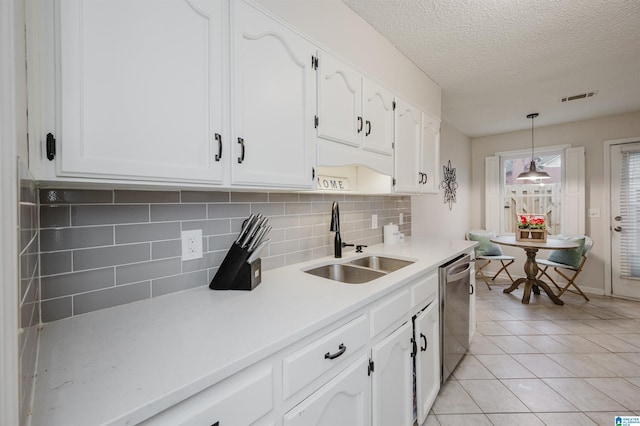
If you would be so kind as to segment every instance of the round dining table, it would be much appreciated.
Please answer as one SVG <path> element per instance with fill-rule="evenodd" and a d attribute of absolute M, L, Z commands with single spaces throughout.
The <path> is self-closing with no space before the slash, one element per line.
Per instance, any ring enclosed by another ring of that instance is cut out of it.
<path fill-rule="evenodd" d="M 527 278 L 519 278 L 509 287 L 503 290 L 504 293 L 510 293 L 524 283 L 524 291 L 522 299 L 522 304 L 529 304 L 531 291 L 533 290 L 535 294 L 540 294 L 539 286 L 543 289 L 554 303 L 560 305 L 564 305 L 564 303 L 550 288 L 545 282 L 537 278 L 539 270 L 538 266 L 535 260 L 538 250 L 568 250 L 577 248 L 579 245 L 570 241 L 554 239 L 549 239 L 545 242 L 540 242 L 524 240 L 516 240 L 515 236 L 501 236 L 490 238 L 491 242 L 501 245 L 519 247 L 525 250 L 527 258 L 524 265 L 524 271 Z"/>

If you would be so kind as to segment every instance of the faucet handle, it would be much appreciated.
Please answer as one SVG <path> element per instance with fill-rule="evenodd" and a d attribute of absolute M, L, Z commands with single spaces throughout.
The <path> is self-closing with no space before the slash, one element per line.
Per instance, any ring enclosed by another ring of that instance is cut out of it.
<path fill-rule="evenodd" d="M 355 245 L 353 244 L 342 242 L 341 245 L 343 248 L 346 247 L 352 247 Z"/>
<path fill-rule="evenodd" d="M 364 252 L 361 250 L 365 247 L 369 247 L 366 245 L 357 245 L 356 248 L 356 253 L 360 253 Z"/>

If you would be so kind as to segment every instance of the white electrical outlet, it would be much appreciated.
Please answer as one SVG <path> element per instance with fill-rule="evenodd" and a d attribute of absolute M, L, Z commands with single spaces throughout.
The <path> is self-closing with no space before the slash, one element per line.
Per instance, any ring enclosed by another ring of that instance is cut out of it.
<path fill-rule="evenodd" d="M 202 232 L 201 228 L 196 230 L 182 231 L 181 235 L 182 237 L 182 259 L 183 261 L 195 259 L 199 259 L 203 257 L 202 236 Z"/>
<path fill-rule="evenodd" d="M 399 223 L 400 225 L 404 224 L 404 218 L 403 213 L 400 213 L 399 216 Z"/>
<path fill-rule="evenodd" d="M 371 228 L 373 229 L 377 229 L 378 225 L 378 215 L 376 214 L 372 214 L 372 223 Z"/>

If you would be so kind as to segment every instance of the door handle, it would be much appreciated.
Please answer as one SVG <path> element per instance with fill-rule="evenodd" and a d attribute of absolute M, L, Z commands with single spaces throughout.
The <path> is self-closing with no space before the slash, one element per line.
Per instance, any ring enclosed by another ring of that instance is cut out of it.
<path fill-rule="evenodd" d="M 420 336 L 420 337 L 423 341 L 424 342 L 424 346 L 421 346 L 421 351 L 426 351 L 428 344 L 427 345 L 427 340 L 425 335 L 421 333 Z"/>
<path fill-rule="evenodd" d="M 371 122 L 368 120 L 366 120 L 366 124 L 367 128 L 365 135 L 366 136 L 370 135 L 371 131 Z"/>
<path fill-rule="evenodd" d="M 357 117 L 358 124 L 357 133 L 360 133 L 363 129 L 363 118 L 360 116 Z"/>
<path fill-rule="evenodd" d="M 325 359 L 334 359 L 340 356 L 346 351 L 346 347 L 344 344 L 340 344 L 338 348 L 339 348 L 339 351 L 333 354 L 327 352 L 324 356 Z"/>
<path fill-rule="evenodd" d="M 622 218 L 621 216 L 616 216 L 615 215 L 614 220 L 619 222 L 620 220 L 621 222 Z"/>
<path fill-rule="evenodd" d="M 222 157 L 222 145 L 221 136 L 219 133 L 215 133 L 215 140 L 217 141 L 218 145 L 218 152 L 215 156 L 215 161 L 220 161 Z"/>
<path fill-rule="evenodd" d="M 619 226 L 616 226 L 614 229 L 614 231 L 619 232 L 623 231 L 621 230 L 623 229 Z"/>
<path fill-rule="evenodd" d="M 241 154 L 238 158 L 237 160 L 240 165 L 244 160 L 245 156 L 245 150 L 244 139 L 239 137 L 238 140 L 238 142 L 241 146 Z"/>

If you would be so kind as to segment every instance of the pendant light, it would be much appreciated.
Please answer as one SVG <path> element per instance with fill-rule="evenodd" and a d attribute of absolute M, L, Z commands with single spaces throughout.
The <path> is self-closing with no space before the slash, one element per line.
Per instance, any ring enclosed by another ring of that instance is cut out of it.
<path fill-rule="evenodd" d="M 528 180 L 549 179 L 550 177 L 546 172 L 537 170 L 534 158 L 534 119 L 540 115 L 537 113 L 533 113 L 526 116 L 530 119 L 532 123 L 531 138 L 532 141 L 531 146 L 531 160 L 529 170 L 522 173 L 518 175 L 517 180 Z"/>

